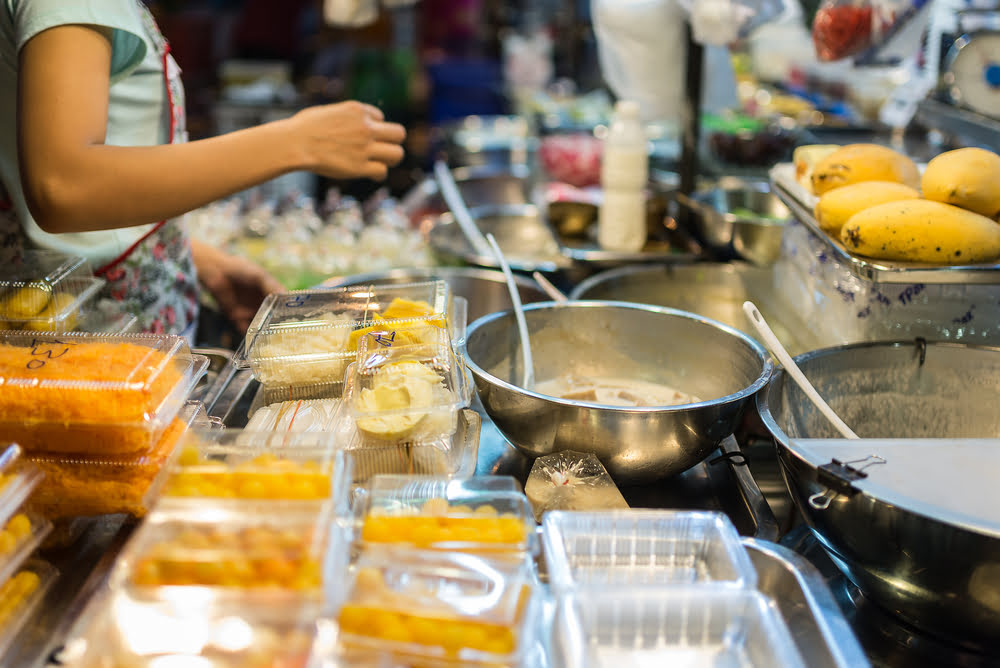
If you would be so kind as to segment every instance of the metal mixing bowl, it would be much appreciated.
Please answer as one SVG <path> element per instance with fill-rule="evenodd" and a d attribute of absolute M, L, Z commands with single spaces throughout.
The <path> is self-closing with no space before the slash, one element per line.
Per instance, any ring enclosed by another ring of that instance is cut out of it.
<path fill-rule="evenodd" d="M 764 182 L 751 182 L 735 183 L 727 181 L 713 188 L 693 193 L 690 198 L 680 193 L 675 193 L 678 203 L 693 209 L 697 215 L 693 216 L 696 232 L 702 241 L 718 252 L 763 266 L 773 263 L 780 255 L 782 239 L 786 223 L 792 214 Z"/>
<path fill-rule="evenodd" d="M 624 408 L 546 396 L 516 385 L 523 379 L 520 345 L 514 314 L 509 311 L 485 316 L 470 324 L 466 343 L 467 361 L 485 410 L 504 436 L 519 450 L 532 458 L 567 449 L 595 453 L 618 483 L 648 482 L 680 473 L 704 459 L 736 427 L 751 396 L 766 384 L 773 366 L 764 348 L 747 336 L 720 323 L 678 310 L 610 301 L 546 302 L 524 307 L 537 380 L 545 381 L 572 371 L 578 375 L 603 378 L 632 378 L 671 386 L 703 399 L 699 403 L 668 407 Z"/>
<path fill-rule="evenodd" d="M 934 519 L 932 511 L 924 515 L 864 494 L 836 495 L 825 510 L 808 503 L 811 495 L 829 490 L 817 481 L 817 469 L 790 447 L 791 438 L 838 438 L 837 433 L 783 371 L 777 371 L 766 390 L 757 395 L 757 409 L 775 439 L 785 481 L 797 507 L 838 566 L 867 597 L 923 631 L 974 646 L 1000 647 L 1000 537 Z M 1000 388 L 1000 349 L 949 343 L 917 342 L 867 342 L 820 350 L 797 356 L 795 361 L 837 414 L 863 438 L 995 438 L 1000 436 L 1000 414 L 994 401 Z M 933 477 L 914 483 L 910 494 L 919 499 L 919 487 L 936 485 Z M 948 465 L 947 452 L 942 452 L 942 468 Z"/>
<path fill-rule="evenodd" d="M 468 302 L 467 318 L 470 322 L 490 313 L 513 308 L 503 272 L 494 270 L 468 267 L 438 267 L 434 268 L 408 268 L 354 275 L 326 282 L 323 287 L 340 287 L 373 284 L 377 285 L 402 284 L 435 280 L 446 280 L 454 294 L 466 298 Z M 547 295 L 534 280 L 515 274 L 515 280 L 522 304 L 548 300 Z"/>
<path fill-rule="evenodd" d="M 783 345 L 793 354 L 815 349 L 835 342 L 821 342 L 796 316 L 794 310 L 785 306 L 775 288 L 772 269 L 742 263 L 696 263 L 672 265 L 633 265 L 604 271 L 578 283 L 569 296 L 574 299 L 616 300 L 663 306 L 692 312 L 721 322 L 756 338 L 755 330 L 747 320 L 742 308 L 744 301 L 751 300 L 756 304 Z"/>

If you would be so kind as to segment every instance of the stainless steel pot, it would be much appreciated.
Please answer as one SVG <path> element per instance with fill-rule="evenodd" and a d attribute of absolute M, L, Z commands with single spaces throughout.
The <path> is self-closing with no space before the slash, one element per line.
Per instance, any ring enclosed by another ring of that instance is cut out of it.
<path fill-rule="evenodd" d="M 834 495 L 825 509 L 808 502 L 816 494 L 829 494 L 829 486 L 817 480 L 817 469 L 790 442 L 797 438 L 837 438 L 837 433 L 783 371 L 777 371 L 766 390 L 756 396 L 761 418 L 774 436 L 785 481 L 797 507 L 840 569 L 873 601 L 926 632 L 978 648 L 1000 649 L 1000 535 L 942 521 L 934 516 L 933 508 L 904 508 L 863 493 Z M 1000 413 L 995 406 L 1000 384 L 1000 349 L 949 343 L 866 342 L 797 355 L 795 361 L 837 414 L 863 438 L 992 438 L 1000 436 Z M 919 497 L 919 486 L 936 484 L 932 474 L 925 480 L 915 482 L 910 494 Z M 947 452 L 942 453 L 941 467 L 948 467 Z"/>
<path fill-rule="evenodd" d="M 474 376 L 478 393 L 486 412 L 504 436 L 522 453 L 534 457 L 569 449 L 596 454 L 617 482 L 627 483 L 657 480 L 683 471 L 704 459 L 735 428 L 754 393 L 765 385 L 773 366 L 764 348 L 747 336 L 720 323 L 677 310 L 619 302 L 578 301 L 561 303 L 545 302 L 524 307 L 535 366 L 535 377 L 540 381 L 555 378 L 571 371 L 583 376 L 603 378 L 631 378 L 665 384 L 703 399 L 697 403 L 666 407 L 625 408 L 548 396 L 516 385 L 522 380 L 520 342 L 512 311 L 484 316 L 470 325 L 466 342 L 467 363 Z"/>

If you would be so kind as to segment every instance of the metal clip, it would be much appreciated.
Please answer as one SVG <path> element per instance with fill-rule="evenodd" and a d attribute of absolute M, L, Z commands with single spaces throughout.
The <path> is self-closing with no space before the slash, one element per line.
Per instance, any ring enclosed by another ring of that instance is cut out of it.
<path fill-rule="evenodd" d="M 830 463 L 817 467 L 817 481 L 827 487 L 824 491 L 811 495 L 808 500 L 809 504 L 814 508 L 821 510 L 828 508 L 833 499 L 838 493 L 850 496 L 858 491 L 853 482 L 868 477 L 864 470 L 874 465 L 885 464 L 886 460 L 881 456 L 873 454 L 864 458 L 843 462 L 833 458 Z"/>

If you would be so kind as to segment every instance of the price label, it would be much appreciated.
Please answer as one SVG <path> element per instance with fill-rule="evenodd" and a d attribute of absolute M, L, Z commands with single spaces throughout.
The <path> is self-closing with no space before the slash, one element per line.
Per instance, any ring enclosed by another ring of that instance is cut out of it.
<path fill-rule="evenodd" d="M 284 302 L 284 306 L 288 308 L 296 308 L 301 307 L 307 304 L 311 297 L 311 295 L 306 294 L 304 295 L 294 295 Z"/>
<path fill-rule="evenodd" d="M 389 332 L 377 332 L 373 333 L 374 339 L 378 344 L 384 347 L 392 347 L 396 335 L 396 331 L 391 331 Z"/>
<path fill-rule="evenodd" d="M 34 358 L 27 362 L 26 367 L 30 370 L 36 370 L 45 366 L 48 361 L 64 356 L 75 343 L 56 340 L 40 341 L 37 338 L 32 340 L 30 355 Z"/>

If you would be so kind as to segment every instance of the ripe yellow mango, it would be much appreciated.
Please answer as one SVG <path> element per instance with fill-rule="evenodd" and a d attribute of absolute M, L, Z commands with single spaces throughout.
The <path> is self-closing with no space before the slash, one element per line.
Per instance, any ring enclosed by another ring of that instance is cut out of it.
<path fill-rule="evenodd" d="M 902 183 L 915 189 L 920 187 L 920 175 L 915 163 L 908 157 L 887 147 L 874 144 L 852 144 L 844 146 L 821 159 L 814 167 L 811 177 L 812 191 L 817 195 L 822 195 L 828 191 L 854 183 L 866 181 L 886 181 Z"/>
<path fill-rule="evenodd" d="M 29 285 L 18 289 L 0 301 L 0 316 L 13 320 L 20 320 L 33 317 L 45 309 L 50 300 L 51 292 L 45 288 Z"/>
<path fill-rule="evenodd" d="M 921 186 L 925 198 L 958 206 L 994 219 L 1000 217 L 1000 155 L 981 148 L 970 147 L 948 151 L 937 156 L 929 162 L 922 177 Z"/>
<path fill-rule="evenodd" d="M 900 183 L 883 181 L 865 181 L 844 186 L 827 192 L 820 197 L 813 213 L 821 228 L 835 238 L 839 238 L 842 227 L 854 214 L 876 205 L 895 201 L 920 198 L 920 193 L 909 186 Z"/>
<path fill-rule="evenodd" d="M 847 249 L 857 254 L 880 259 L 940 264 L 966 264 L 996 260 L 1000 255 L 1000 225 L 987 217 L 950 205 L 923 199 L 891 202 L 877 205 L 864 210 L 851 217 L 842 229 L 841 239 Z"/>

